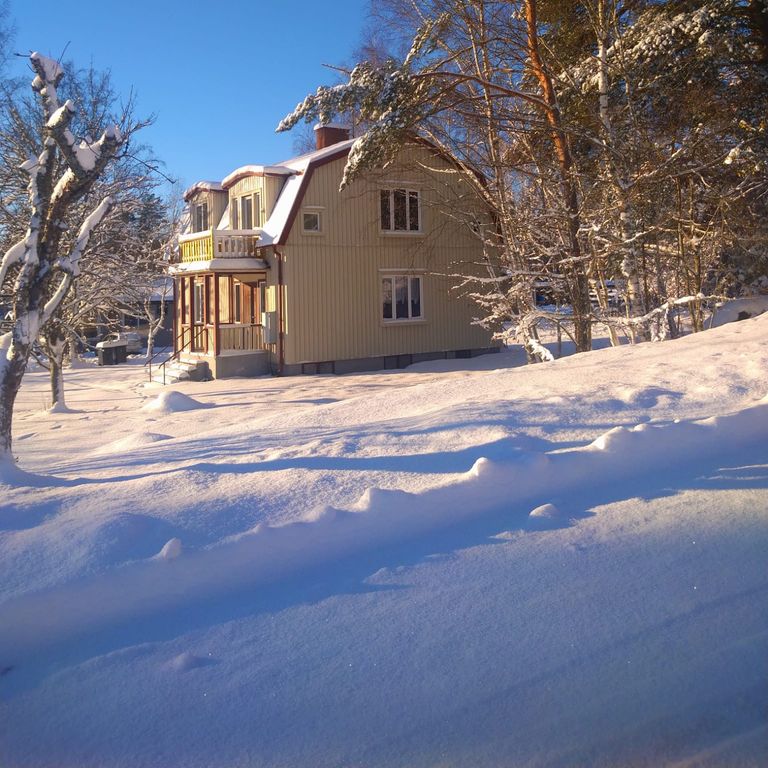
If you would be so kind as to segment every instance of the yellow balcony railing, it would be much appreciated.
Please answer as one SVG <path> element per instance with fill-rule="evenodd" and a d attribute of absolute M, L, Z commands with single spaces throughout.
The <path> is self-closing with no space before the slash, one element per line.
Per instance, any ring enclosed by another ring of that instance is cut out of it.
<path fill-rule="evenodd" d="M 180 262 L 185 263 L 203 261 L 209 261 L 215 258 L 256 258 L 260 230 L 208 230 L 208 231 L 183 235 L 179 237 L 180 253 Z"/>

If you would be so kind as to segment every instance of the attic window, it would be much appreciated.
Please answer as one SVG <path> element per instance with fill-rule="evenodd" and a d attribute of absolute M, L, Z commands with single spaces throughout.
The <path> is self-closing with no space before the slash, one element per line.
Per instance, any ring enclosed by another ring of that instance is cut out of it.
<path fill-rule="evenodd" d="M 209 226 L 208 209 L 208 202 L 202 202 L 204 203 L 192 204 L 191 209 L 191 217 L 195 232 L 200 232 L 208 230 Z"/>
<path fill-rule="evenodd" d="M 231 229 L 251 230 L 260 226 L 260 197 L 258 193 L 253 193 L 255 194 L 238 197 L 232 199 L 232 218 Z"/>
<path fill-rule="evenodd" d="M 321 233 L 321 212 L 318 210 L 304 210 L 302 213 L 302 226 L 303 232 L 317 234 Z"/>

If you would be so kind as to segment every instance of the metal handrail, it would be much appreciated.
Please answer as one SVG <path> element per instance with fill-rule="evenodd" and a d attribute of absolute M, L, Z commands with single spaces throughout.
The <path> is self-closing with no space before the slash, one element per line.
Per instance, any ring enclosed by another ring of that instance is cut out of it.
<path fill-rule="evenodd" d="M 190 338 L 180 348 L 176 349 L 169 358 L 158 365 L 163 371 L 163 384 L 165 387 L 166 381 L 166 368 L 167 364 L 178 358 L 185 349 L 193 343 L 194 338 L 194 334 L 190 334 Z M 149 381 L 153 381 L 152 372 L 152 361 L 170 347 L 166 346 L 159 352 L 152 356 L 152 358 L 144 364 L 144 367 L 149 366 Z M 174 348 L 179 339 L 183 337 L 183 334 L 175 338 Z"/>

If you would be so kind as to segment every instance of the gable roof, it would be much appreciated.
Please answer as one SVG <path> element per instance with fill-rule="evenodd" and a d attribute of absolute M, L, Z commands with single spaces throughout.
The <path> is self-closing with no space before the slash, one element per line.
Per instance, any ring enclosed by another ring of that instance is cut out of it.
<path fill-rule="evenodd" d="M 203 180 L 197 182 L 188 188 L 183 193 L 183 199 L 187 201 L 196 193 L 200 191 L 222 191 L 222 186 L 219 182 L 213 181 L 207 181 Z"/>
<path fill-rule="evenodd" d="M 255 165 L 247 165 L 239 168 L 232 172 L 221 181 L 221 188 L 225 190 L 241 179 L 251 176 L 278 175 L 290 175 L 296 172 L 283 165 L 278 164 L 273 166 Z"/>

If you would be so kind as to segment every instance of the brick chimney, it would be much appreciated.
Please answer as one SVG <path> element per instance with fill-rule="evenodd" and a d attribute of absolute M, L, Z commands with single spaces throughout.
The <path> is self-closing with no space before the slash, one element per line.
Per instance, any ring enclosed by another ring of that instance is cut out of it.
<path fill-rule="evenodd" d="M 348 128 L 340 125 L 330 124 L 319 124 L 314 127 L 316 142 L 316 149 L 320 150 L 338 143 L 348 140 L 350 132 Z"/>

